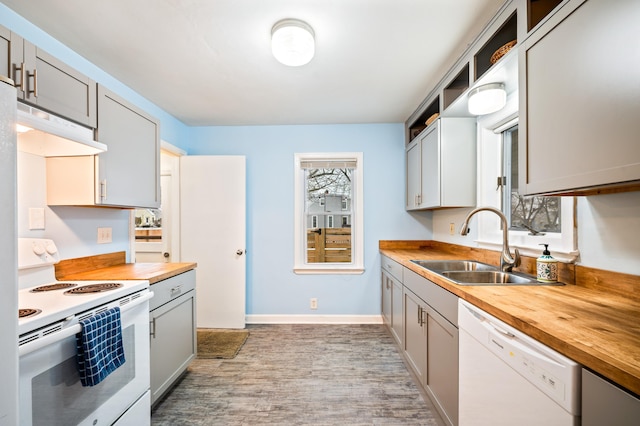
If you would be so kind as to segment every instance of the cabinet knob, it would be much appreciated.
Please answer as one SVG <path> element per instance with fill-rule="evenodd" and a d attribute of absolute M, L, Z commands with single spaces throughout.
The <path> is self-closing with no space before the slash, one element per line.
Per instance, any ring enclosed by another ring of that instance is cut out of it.
<path fill-rule="evenodd" d="M 244 250 L 240 249 L 239 248 L 236 252 L 237 255 L 240 256 L 244 254 L 245 253 Z"/>

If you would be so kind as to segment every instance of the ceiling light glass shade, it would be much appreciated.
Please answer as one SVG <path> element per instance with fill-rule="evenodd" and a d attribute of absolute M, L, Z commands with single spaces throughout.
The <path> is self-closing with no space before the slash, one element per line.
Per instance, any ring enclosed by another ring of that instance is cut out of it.
<path fill-rule="evenodd" d="M 507 95 L 505 89 L 504 84 L 500 83 L 492 83 L 480 86 L 471 90 L 468 95 L 468 109 L 471 114 L 476 115 L 482 115 L 495 112 L 501 109 L 506 105 Z"/>
<path fill-rule="evenodd" d="M 272 52 L 275 58 L 280 62 L 289 66 L 299 66 L 307 64 L 313 58 L 315 51 L 314 33 L 312 28 L 305 22 L 293 19 L 285 19 L 276 23 L 272 29 Z"/>

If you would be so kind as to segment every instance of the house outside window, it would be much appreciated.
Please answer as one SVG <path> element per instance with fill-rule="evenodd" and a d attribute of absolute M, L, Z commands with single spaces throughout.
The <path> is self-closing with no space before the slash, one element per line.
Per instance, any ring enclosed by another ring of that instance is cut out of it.
<path fill-rule="evenodd" d="M 303 153 L 294 155 L 295 187 L 295 217 L 294 272 L 299 273 L 341 273 L 350 274 L 363 272 L 363 228 L 362 214 L 363 198 L 362 153 Z"/>

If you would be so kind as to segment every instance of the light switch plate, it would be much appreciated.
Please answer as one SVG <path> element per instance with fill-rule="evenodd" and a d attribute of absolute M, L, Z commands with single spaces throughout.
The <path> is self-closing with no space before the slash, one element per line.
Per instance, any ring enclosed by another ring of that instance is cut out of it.
<path fill-rule="evenodd" d="M 29 208 L 29 230 L 45 230 L 45 215 L 44 208 Z"/>
<path fill-rule="evenodd" d="M 101 227 L 99 228 L 98 229 L 97 242 L 98 244 L 111 243 L 112 241 L 112 228 L 110 227 Z"/>

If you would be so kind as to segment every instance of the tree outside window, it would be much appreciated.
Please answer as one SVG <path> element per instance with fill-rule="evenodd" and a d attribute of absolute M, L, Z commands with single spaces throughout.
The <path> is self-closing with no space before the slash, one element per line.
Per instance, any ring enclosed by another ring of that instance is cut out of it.
<path fill-rule="evenodd" d="M 296 217 L 295 273 L 363 273 L 362 180 L 362 153 L 314 153 L 314 154 L 295 154 L 296 176 L 296 198 L 295 203 Z"/>

